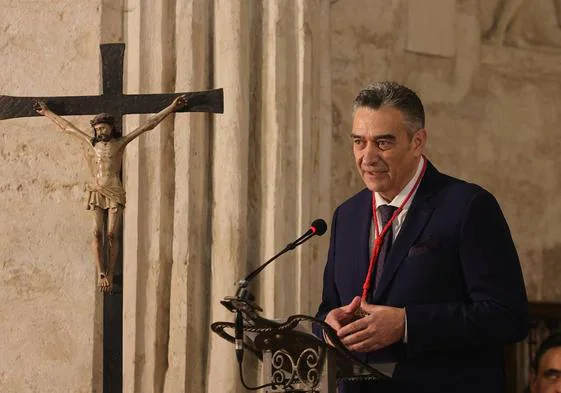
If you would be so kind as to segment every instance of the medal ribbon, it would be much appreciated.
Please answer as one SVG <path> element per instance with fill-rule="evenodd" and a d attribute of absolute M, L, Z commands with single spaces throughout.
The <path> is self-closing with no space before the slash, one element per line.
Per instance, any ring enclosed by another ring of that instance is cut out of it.
<path fill-rule="evenodd" d="M 367 275 L 363 285 L 362 300 L 366 302 L 368 292 L 369 292 L 372 274 L 376 265 L 383 239 L 385 235 L 393 223 L 393 222 L 401 212 L 414 193 L 417 189 L 426 170 L 427 164 L 427 160 L 423 156 L 424 160 L 422 169 L 420 174 L 411 190 L 399 207 L 394 213 L 388 222 L 383 228 L 381 232 L 378 225 L 376 200 L 374 191 L 372 194 L 372 199 L 373 219 L 376 237 L 375 238 L 374 245 L 369 264 L 369 267 Z"/>

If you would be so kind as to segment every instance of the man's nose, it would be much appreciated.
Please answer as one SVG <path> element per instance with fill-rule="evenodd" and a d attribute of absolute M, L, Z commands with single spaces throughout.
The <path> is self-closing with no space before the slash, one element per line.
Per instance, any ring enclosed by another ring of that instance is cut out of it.
<path fill-rule="evenodd" d="M 369 142 L 365 148 L 365 152 L 363 158 L 364 163 L 368 165 L 376 163 L 378 161 L 379 157 L 380 150 L 375 143 Z"/>

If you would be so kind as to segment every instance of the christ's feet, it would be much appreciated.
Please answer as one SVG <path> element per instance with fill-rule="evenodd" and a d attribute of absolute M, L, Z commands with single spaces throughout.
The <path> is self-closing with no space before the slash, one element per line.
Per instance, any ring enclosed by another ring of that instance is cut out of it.
<path fill-rule="evenodd" d="M 112 277 L 111 277 L 105 273 L 101 272 L 102 273 L 99 273 L 97 285 L 100 292 L 102 292 L 106 293 L 111 292 L 112 288 Z"/>

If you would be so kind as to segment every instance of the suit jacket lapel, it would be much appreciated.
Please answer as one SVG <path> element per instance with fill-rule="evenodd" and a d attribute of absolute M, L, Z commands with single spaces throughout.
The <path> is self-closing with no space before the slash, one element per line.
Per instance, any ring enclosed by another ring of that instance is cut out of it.
<path fill-rule="evenodd" d="M 379 302 L 382 295 L 387 289 L 405 257 L 408 251 L 419 236 L 427 223 L 434 209 L 434 204 L 430 202 L 432 197 L 436 192 L 435 182 L 440 175 L 431 163 L 428 161 L 426 171 L 411 205 L 404 222 L 387 257 L 382 275 L 378 286 L 375 290 L 373 298 L 373 303 Z"/>
<path fill-rule="evenodd" d="M 358 246 L 355 250 L 354 266 L 356 274 L 353 275 L 356 279 L 359 292 L 359 296 L 362 292 L 362 286 L 367 276 L 370 258 L 369 242 L 370 236 L 370 231 L 372 220 L 372 192 L 365 192 L 365 198 L 358 203 L 360 203 L 358 219 L 353 227 L 355 231 L 355 235 L 358 241 Z"/>

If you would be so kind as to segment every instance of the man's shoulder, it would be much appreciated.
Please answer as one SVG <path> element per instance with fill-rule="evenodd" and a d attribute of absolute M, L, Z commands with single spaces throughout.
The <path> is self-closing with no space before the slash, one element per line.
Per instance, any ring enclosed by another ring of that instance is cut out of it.
<path fill-rule="evenodd" d="M 369 203 L 371 203 L 372 196 L 372 192 L 367 188 L 363 188 L 363 189 L 353 195 L 340 204 L 337 208 L 339 210 L 344 210 L 351 209 L 355 208 L 359 206 L 369 206 Z"/>
<path fill-rule="evenodd" d="M 437 197 L 442 199 L 448 203 L 452 201 L 467 203 L 476 195 L 485 195 L 494 199 L 494 197 L 490 192 L 480 185 L 475 183 L 438 172 L 436 172 L 431 182 L 430 186 L 437 195 Z"/>
<path fill-rule="evenodd" d="M 437 175 L 439 179 L 438 183 L 440 184 L 443 191 L 466 193 L 470 194 L 479 192 L 484 189 L 480 185 L 473 183 L 463 179 L 458 178 L 442 173 L 438 173 Z"/>

